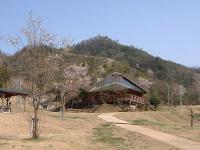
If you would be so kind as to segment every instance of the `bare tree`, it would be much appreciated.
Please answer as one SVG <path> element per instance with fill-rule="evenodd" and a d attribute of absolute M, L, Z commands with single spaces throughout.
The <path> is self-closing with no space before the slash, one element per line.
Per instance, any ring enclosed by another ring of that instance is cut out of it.
<path fill-rule="evenodd" d="M 180 109 L 180 113 L 182 113 L 182 109 L 183 97 L 186 92 L 186 90 L 183 85 L 179 84 L 178 83 L 175 87 L 175 96 L 177 96 L 179 100 Z"/>
<path fill-rule="evenodd" d="M 25 44 L 26 46 L 24 49 L 26 50 L 23 54 L 22 64 L 24 73 L 27 87 L 30 91 L 31 95 L 32 107 L 33 105 L 32 113 L 29 113 L 29 121 L 32 125 L 31 124 L 32 130 L 32 138 L 38 138 L 39 136 L 39 124 L 40 120 L 39 115 L 39 106 L 49 87 L 55 71 L 54 65 L 55 65 L 52 55 L 53 55 L 52 51 L 49 50 L 48 46 L 52 46 L 51 45 L 55 40 L 55 36 L 47 32 L 42 26 L 42 19 L 39 17 L 35 17 L 30 13 L 26 22 L 26 24 L 22 29 L 21 31 L 24 36 L 26 40 Z M 18 36 L 17 38 L 11 37 L 12 38 L 8 38 L 8 40 L 14 47 L 19 48 L 21 43 L 20 39 Z"/>
<path fill-rule="evenodd" d="M 171 84 L 165 83 L 167 94 L 166 92 L 167 99 L 168 107 L 170 107 L 170 102 L 171 104 L 171 108 L 173 108 L 173 106 L 176 106 L 177 102 L 178 101 L 174 101 L 179 99 L 180 109 L 181 111 L 182 102 L 182 98 L 185 92 L 186 92 L 184 87 L 182 87 L 184 86 L 180 84 L 176 84 L 173 82 L 169 83 Z"/>
<path fill-rule="evenodd" d="M 199 92 L 190 92 L 189 94 L 188 92 L 186 98 L 185 103 L 187 108 L 190 114 L 190 119 L 191 117 L 190 122 L 191 127 L 193 127 L 194 123 L 194 112 L 195 108 L 194 110 L 194 105 L 199 104 Z"/>
<path fill-rule="evenodd" d="M 194 110 L 192 105 L 188 103 L 187 105 L 186 103 L 186 106 L 188 110 L 190 113 L 191 120 L 190 118 L 191 121 L 190 122 L 191 127 L 193 127 L 194 121 Z"/>

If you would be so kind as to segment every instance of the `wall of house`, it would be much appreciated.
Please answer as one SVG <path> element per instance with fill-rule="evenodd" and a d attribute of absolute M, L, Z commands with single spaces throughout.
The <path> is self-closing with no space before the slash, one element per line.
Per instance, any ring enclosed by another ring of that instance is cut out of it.
<path fill-rule="evenodd" d="M 135 92 L 137 91 L 133 91 L 127 90 L 129 91 L 116 91 L 112 92 L 112 91 L 101 92 L 87 93 L 87 94 L 85 98 L 83 98 L 83 103 L 84 101 L 85 105 L 96 105 L 106 103 L 114 103 L 116 104 L 120 102 L 123 103 L 129 103 L 131 96 L 143 97 L 144 96 L 140 93 Z"/>

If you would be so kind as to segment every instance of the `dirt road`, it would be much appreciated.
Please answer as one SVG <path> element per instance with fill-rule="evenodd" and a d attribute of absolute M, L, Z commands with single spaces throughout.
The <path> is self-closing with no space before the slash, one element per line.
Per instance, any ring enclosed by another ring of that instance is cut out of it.
<path fill-rule="evenodd" d="M 165 143 L 176 147 L 181 149 L 188 150 L 200 150 L 200 143 L 185 139 L 174 135 L 159 131 L 156 131 L 151 129 L 136 125 L 132 125 L 128 124 L 128 122 L 119 119 L 113 116 L 115 114 L 111 113 L 106 113 L 108 114 L 102 114 L 98 116 L 100 118 L 106 121 L 114 124 L 119 127 L 126 129 L 130 131 L 137 132 L 150 137 L 154 139 L 158 140 Z"/>

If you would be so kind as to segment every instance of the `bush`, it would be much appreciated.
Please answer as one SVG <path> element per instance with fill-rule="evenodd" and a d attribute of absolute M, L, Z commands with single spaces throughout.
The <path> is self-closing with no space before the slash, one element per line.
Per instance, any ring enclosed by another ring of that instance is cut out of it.
<path fill-rule="evenodd" d="M 155 109 L 157 109 L 157 107 L 160 103 L 160 101 L 157 97 L 153 96 L 149 98 L 151 99 L 149 100 L 150 104 L 154 106 Z"/>

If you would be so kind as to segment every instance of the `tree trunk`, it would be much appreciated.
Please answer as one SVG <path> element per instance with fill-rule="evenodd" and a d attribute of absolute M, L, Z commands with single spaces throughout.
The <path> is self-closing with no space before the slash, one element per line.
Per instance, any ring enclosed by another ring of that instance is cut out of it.
<path fill-rule="evenodd" d="M 180 112 L 182 115 L 182 94 L 180 97 Z"/>
<path fill-rule="evenodd" d="M 65 105 L 63 105 L 60 111 L 61 115 L 61 120 L 64 120 L 64 115 L 65 109 Z"/>
<path fill-rule="evenodd" d="M 60 110 L 60 116 L 61 120 L 65 120 L 64 119 L 65 105 L 65 100 L 64 93 L 65 92 L 61 91 L 61 106 L 62 106 Z"/>
<path fill-rule="evenodd" d="M 173 93 L 172 91 L 171 102 L 171 106 L 173 109 L 174 105 L 174 100 Z"/>
<path fill-rule="evenodd" d="M 167 85 L 167 94 L 168 104 L 168 108 L 170 108 L 170 94 L 169 91 L 170 93 L 169 88 Z"/>
<path fill-rule="evenodd" d="M 37 115 L 38 111 L 37 106 L 36 107 L 34 103 L 34 112 L 32 120 L 32 137 L 33 139 L 37 139 L 39 137 L 38 130 L 38 119 Z"/>
<path fill-rule="evenodd" d="M 194 121 L 194 116 L 192 112 L 191 114 L 191 127 L 193 127 Z"/>
<path fill-rule="evenodd" d="M 71 109 L 73 109 L 73 107 L 74 99 L 72 97 Z"/>
<path fill-rule="evenodd" d="M 8 102 L 10 100 L 6 99 L 6 107 L 8 108 L 9 107 Z"/>

